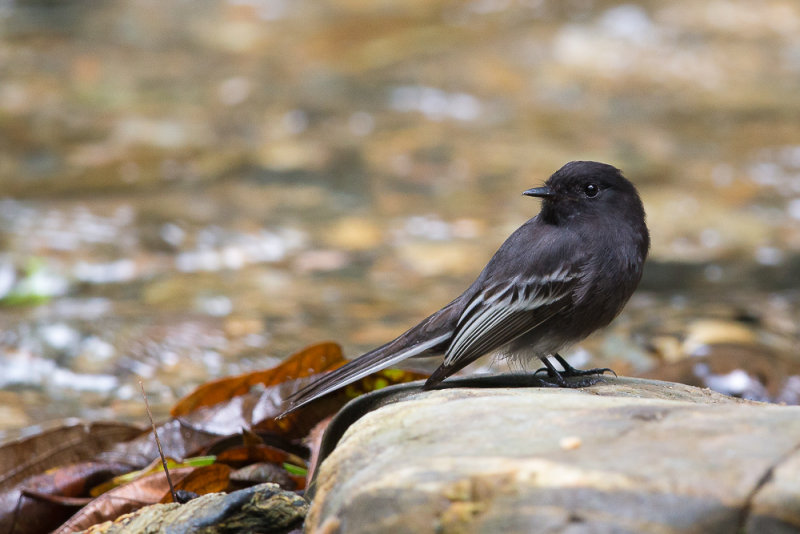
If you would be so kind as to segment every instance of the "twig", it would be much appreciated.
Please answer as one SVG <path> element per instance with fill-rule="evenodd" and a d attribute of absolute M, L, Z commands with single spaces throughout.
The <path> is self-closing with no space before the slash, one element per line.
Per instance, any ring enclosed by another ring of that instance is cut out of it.
<path fill-rule="evenodd" d="M 144 401 L 147 413 L 150 420 L 154 436 L 165 473 L 173 500 L 173 502 L 180 502 L 177 494 L 174 488 L 168 469 L 167 463 L 157 432 L 156 428 L 146 395 L 142 380 L 138 380 Z"/>

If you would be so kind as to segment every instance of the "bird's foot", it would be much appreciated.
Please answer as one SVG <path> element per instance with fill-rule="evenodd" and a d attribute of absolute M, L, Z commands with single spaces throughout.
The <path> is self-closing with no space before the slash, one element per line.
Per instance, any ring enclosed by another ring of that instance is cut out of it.
<path fill-rule="evenodd" d="M 544 371 L 548 376 L 548 381 L 559 387 L 585 387 L 593 384 L 597 382 L 597 376 L 602 375 L 606 372 L 611 372 L 616 378 L 616 374 L 611 368 L 597 368 L 582 370 L 577 369 L 569 364 L 566 360 L 558 354 L 554 354 L 552 358 L 556 359 L 563 369 L 562 371 L 557 370 L 549 360 L 545 358 L 542 359 L 545 367 L 539 369 L 533 374 L 535 376 Z M 582 377 L 592 377 L 596 377 L 592 379 L 566 381 L 565 378 Z"/>

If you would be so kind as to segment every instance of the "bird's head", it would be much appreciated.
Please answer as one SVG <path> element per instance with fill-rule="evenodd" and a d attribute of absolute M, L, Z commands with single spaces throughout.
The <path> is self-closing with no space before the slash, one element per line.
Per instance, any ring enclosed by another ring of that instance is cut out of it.
<path fill-rule="evenodd" d="M 590 221 L 606 218 L 625 220 L 635 225 L 640 221 L 644 224 L 644 209 L 635 186 L 623 176 L 619 169 L 607 164 L 589 161 L 573 161 L 565 165 L 551 176 L 542 187 L 533 188 L 525 191 L 524 195 L 543 198 L 542 209 L 540 215 L 545 221 L 555 224 L 564 224 L 574 219 Z"/>

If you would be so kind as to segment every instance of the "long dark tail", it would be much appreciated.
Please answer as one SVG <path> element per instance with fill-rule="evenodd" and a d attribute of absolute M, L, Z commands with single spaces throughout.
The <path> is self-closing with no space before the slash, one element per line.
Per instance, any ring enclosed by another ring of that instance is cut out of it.
<path fill-rule="evenodd" d="M 374 372 L 384 369 L 410 357 L 443 353 L 449 343 L 460 309 L 457 298 L 447 306 L 429 317 L 394 340 L 359 357 L 339 368 L 321 377 L 292 395 L 288 400 L 286 409 L 281 415 L 285 415 L 322 396 L 358 380 Z"/>
<path fill-rule="evenodd" d="M 397 347 L 399 339 L 395 340 L 369 352 L 316 380 L 290 397 L 287 408 L 281 415 L 285 415 L 318 398 L 358 380 L 374 372 L 382 370 L 410 357 L 421 355 L 437 345 L 448 340 L 450 336 L 447 334 L 406 347 Z"/>

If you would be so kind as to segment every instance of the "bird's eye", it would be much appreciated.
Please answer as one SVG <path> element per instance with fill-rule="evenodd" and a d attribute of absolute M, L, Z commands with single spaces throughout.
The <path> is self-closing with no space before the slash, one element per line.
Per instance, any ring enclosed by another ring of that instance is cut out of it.
<path fill-rule="evenodd" d="M 599 192 L 599 188 L 596 184 L 592 183 L 588 183 L 584 188 L 584 194 L 588 197 L 595 197 Z"/>

